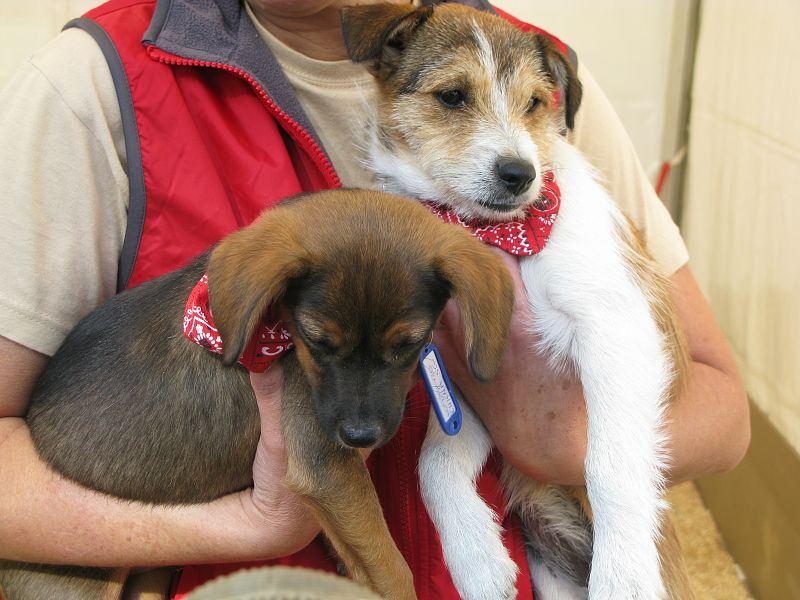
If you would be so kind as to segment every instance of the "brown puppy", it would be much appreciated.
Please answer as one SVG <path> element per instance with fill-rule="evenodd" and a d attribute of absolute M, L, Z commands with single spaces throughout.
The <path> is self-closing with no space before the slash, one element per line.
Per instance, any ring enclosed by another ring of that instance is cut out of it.
<path fill-rule="evenodd" d="M 121 498 L 161 504 L 203 502 L 252 485 L 252 462 L 260 432 L 257 408 L 247 372 L 236 362 L 266 307 L 275 304 L 297 347 L 284 359 L 283 432 L 289 457 L 288 483 L 312 508 L 353 578 L 389 598 L 408 600 L 415 597 L 410 571 L 391 539 L 370 479 L 355 447 L 377 447 L 390 439 L 399 425 L 420 352 L 448 298 L 456 298 L 464 317 L 469 358 L 475 376 L 485 381 L 493 376 L 504 352 L 513 302 L 512 283 L 500 260 L 462 229 L 443 224 L 419 204 L 378 192 L 340 190 L 299 197 L 267 212 L 250 227 L 231 235 L 192 264 L 115 297 L 86 317 L 68 337 L 38 381 L 27 417 L 40 456 L 59 473 L 86 486 Z M 5 562 L 0 566 L 0 583 L 6 600 L 105 598 L 121 577 L 110 569 L 76 569 Z M 188 293 L 206 271 L 209 276 L 210 301 L 225 349 L 221 358 L 179 335 Z"/>

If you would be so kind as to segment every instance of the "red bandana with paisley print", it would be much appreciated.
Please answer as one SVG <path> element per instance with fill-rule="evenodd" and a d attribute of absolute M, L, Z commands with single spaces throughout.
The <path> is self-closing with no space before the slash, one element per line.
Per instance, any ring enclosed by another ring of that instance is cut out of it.
<path fill-rule="evenodd" d="M 293 347 L 290 334 L 278 319 L 273 306 L 270 306 L 263 316 L 253 336 L 239 359 L 239 363 L 252 372 L 263 372 L 284 353 Z M 222 340 L 216 327 L 215 327 L 209 302 L 208 287 L 208 276 L 204 275 L 190 293 L 186 305 L 183 323 L 183 332 L 185 337 L 215 353 L 223 354 Z"/>
<path fill-rule="evenodd" d="M 543 250 L 549 238 L 560 207 L 560 191 L 552 171 L 543 174 L 541 191 L 537 199 L 526 211 L 524 218 L 501 223 L 489 224 L 477 221 L 466 221 L 449 210 L 431 203 L 425 203 L 439 218 L 448 223 L 457 223 L 471 231 L 475 237 L 487 244 L 496 246 L 515 256 L 532 256 Z"/>

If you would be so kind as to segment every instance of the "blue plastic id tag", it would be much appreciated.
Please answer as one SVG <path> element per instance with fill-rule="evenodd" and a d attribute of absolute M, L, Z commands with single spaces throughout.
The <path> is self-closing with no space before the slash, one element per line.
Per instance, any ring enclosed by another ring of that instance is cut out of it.
<path fill-rule="evenodd" d="M 449 435 L 455 435 L 460 431 L 462 420 L 462 415 L 460 407 L 438 350 L 432 342 L 424 346 L 420 355 L 420 368 L 427 391 L 437 417 L 444 432 Z"/>

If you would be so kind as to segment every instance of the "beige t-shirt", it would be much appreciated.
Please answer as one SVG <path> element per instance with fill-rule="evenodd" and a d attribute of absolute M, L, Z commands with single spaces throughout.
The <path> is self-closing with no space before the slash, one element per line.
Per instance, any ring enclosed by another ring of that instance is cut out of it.
<path fill-rule="evenodd" d="M 129 188 L 123 133 L 115 89 L 105 60 L 95 41 L 83 31 L 70 28 L 28 59 L 0 93 L 0 274 L 0 335 L 50 356 L 81 317 L 115 293 L 118 260 L 126 227 Z M 585 68 L 578 70 L 585 89 L 572 140 L 597 167 L 620 206 L 642 230 L 651 254 L 671 274 L 689 259 L 678 230 L 645 177 L 631 143 L 609 103 Z M 363 67 L 346 61 L 327 62 L 311 59 L 288 48 L 257 26 L 282 65 L 345 186 L 368 187 L 372 180 L 361 162 L 359 149 L 364 110 L 360 108 L 374 96 L 374 84 Z"/>

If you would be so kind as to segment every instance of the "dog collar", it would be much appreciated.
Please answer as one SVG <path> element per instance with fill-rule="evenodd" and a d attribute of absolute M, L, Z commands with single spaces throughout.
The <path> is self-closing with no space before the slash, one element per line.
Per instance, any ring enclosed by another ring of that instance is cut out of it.
<path fill-rule="evenodd" d="M 274 306 L 270 306 L 262 318 L 254 334 L 241 355 L 238 362 L 251 372 L 263 372 L 278 358 L 293 347 L 291 336 L 275 313 Z M 203 275 L 190 294 L 186 304 L 183 325 L 184 336 L 191 341 L 217 354 L 223 354 L 222 340 L 214 323 L 209 303 L 208 286 L 208 275 Z"/>
<path fill-rule="evenodd" d="M 549 239 L 552 227 L 557 217 L 561 201 L 561 193 L 552 171 L 547 171 L 542 178 L 542 187 L 538 198 L 526 211 L 524 218 L 501 223 L 486 223 L 475 220 L 466 221 L 450 210 L 429 202 L 424 203 L 444 222 L 459 224 L 467 229 L 476 237 L 485 243 L 498 247 L 515 256 L 532 256 L 543 250 Z"/>

